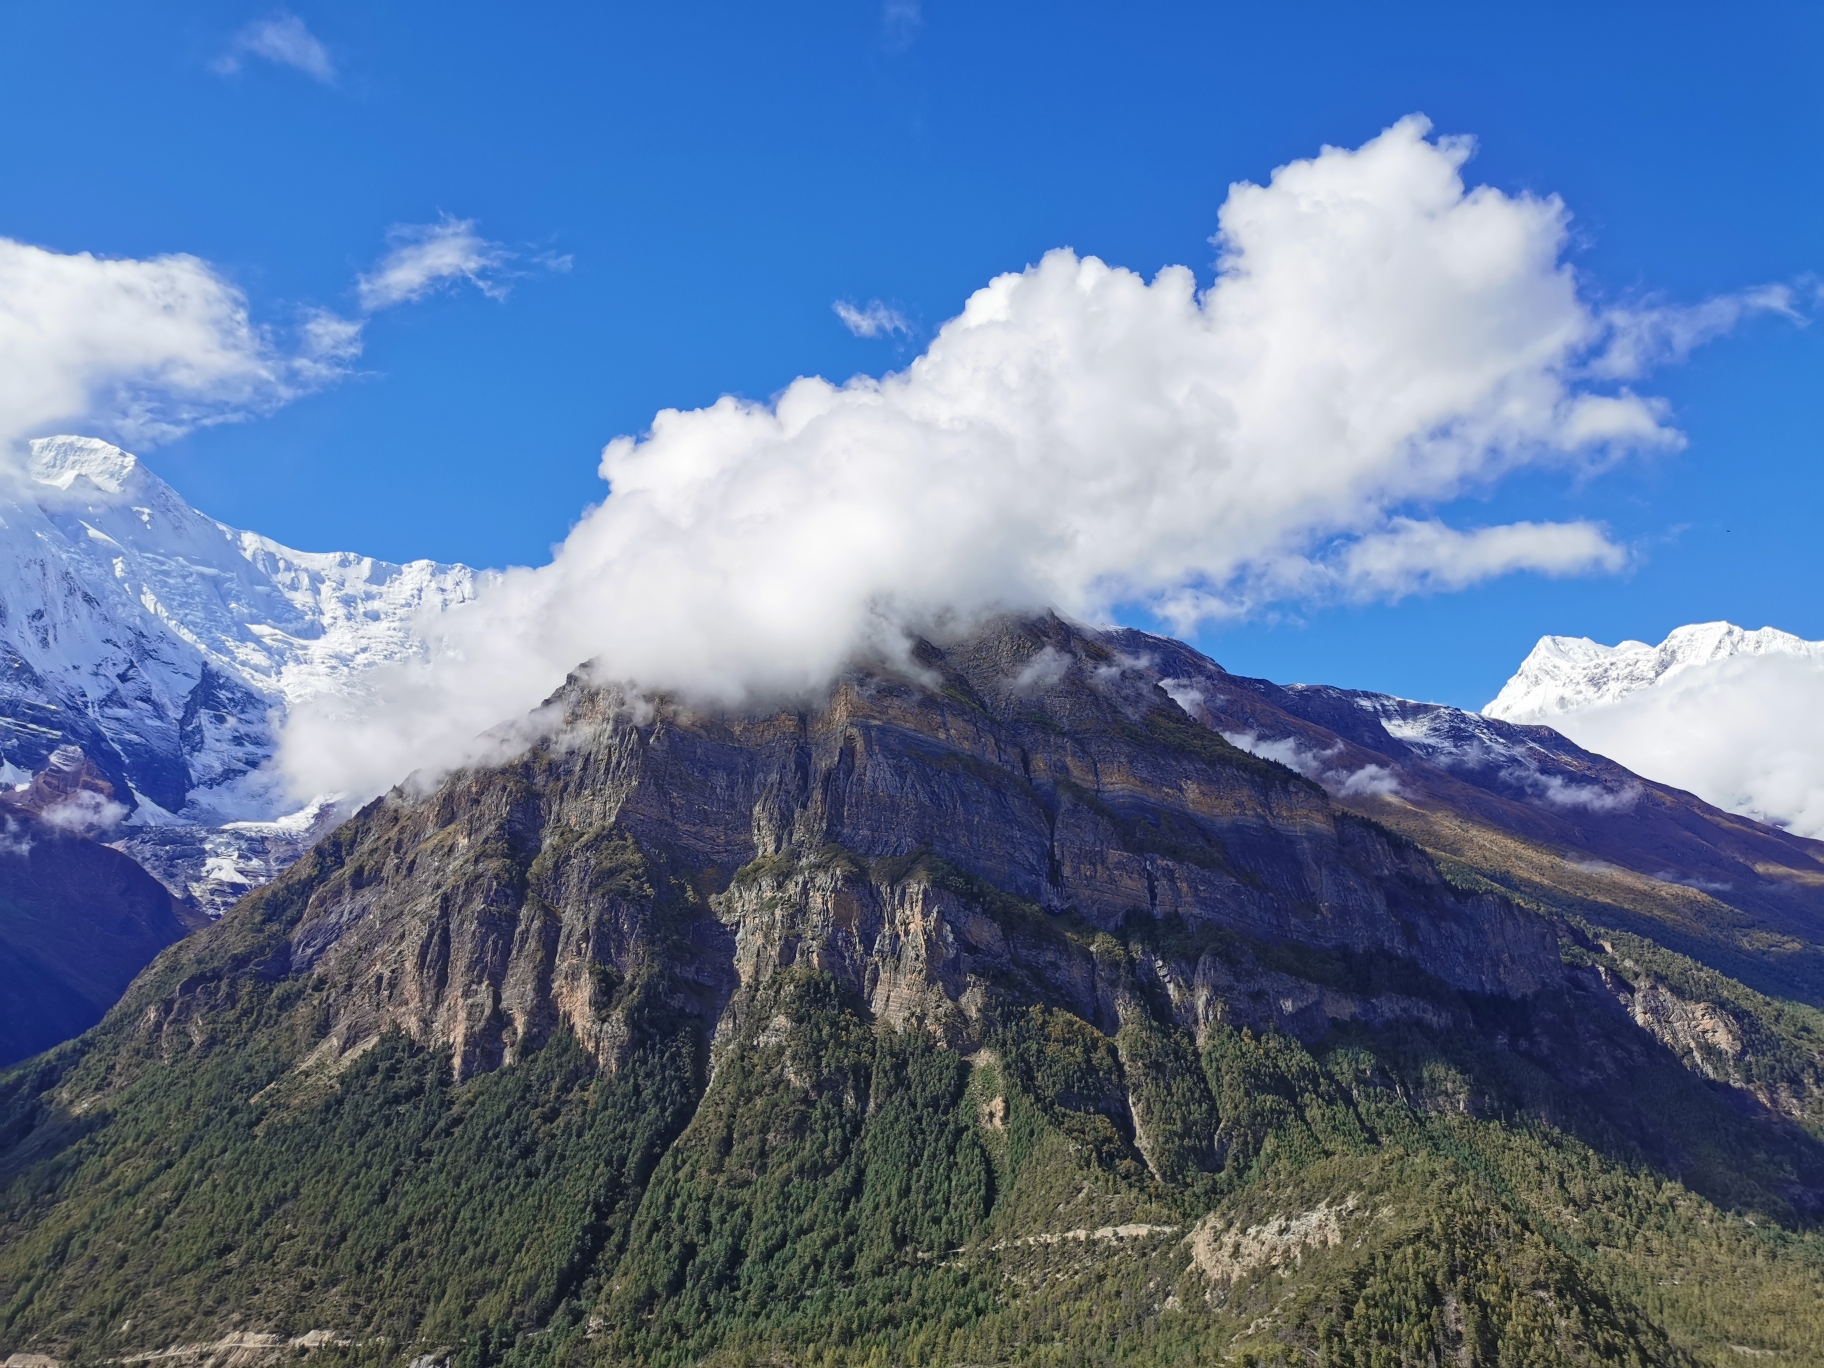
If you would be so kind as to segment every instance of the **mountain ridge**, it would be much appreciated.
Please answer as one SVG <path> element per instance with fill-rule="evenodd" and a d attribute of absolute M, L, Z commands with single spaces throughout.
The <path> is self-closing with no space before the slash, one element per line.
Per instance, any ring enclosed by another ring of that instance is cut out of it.
<path fill-rule="evenodd" d="M 148 960 L 190 931 L 168 890 L 130 858 L 16 804 L 0 803 L 0 1022 L 0 1067 L 47 1049 L 94 1026 L 113 1007 Z"/>
<path fill-rule="evenodd" d="M 818 707 L 741 714 L 636 700 L 578 674 L 552 700 L 565 725 L 519 758 L 375 800 L 221 920 L 163 952 L 99 1028 L 0 1078 L 0 1348 L 86 1361 L 178 1347 L 181 1360 L 490 1364 L 1312 1361 L 1602 1363 L 1732 1363 L 1735 1343 L 1802 1363 L 1824 1343 L 1814 1308 L 1824 1287 L 1824 1012 L 1768 999 L 1542 885 L 1521 889 L 1511 868 L 1438 855 L 1350 802 L 1424 814 L 1422 785 L 1478 787 L 1412 748 L 1428 729 L 1347 696 L 1240 681 L 1181 644 L 1039 618 L 1001 620 L 955 640 L 919 643 L 910 670 L 862 661 Z M 1499 768 L 1468 771 L 1488 800 L 1553 816 L 1537 784 L 1504 796 Z M 1211 720 L 1292 749 L 1316 778 L 1227 742 Z M 1716 849 L 1728 817 L 1688 799 L 1699 851 Z M 1349 778 L 1372 764 L 1392 779 L 1341 798 Z M 1291 709 L 1351 719 L 1356 741 Z M 1575 819 L 1637 820 L 1584 803 Z"/>

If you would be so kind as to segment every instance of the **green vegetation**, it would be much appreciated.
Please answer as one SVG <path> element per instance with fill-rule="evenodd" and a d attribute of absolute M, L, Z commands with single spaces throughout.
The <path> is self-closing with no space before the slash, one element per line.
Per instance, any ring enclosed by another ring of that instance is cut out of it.
<path fill-rule="evenodd" d="M 957 1364 L 1116 1365 L 1669 1365 L 1824 1362 L 1823 1013 L 1760 993 L 1687 956 L 1563 905 L 1533 904 L 1559 927 L 1574 983 L 1525 1003 L 1470 997 L 1387 952 L 1298 947 L 1138 915 L 1117 935 L 1010 895 L 926 850 L 871 863 L 838 846 L 765 857 L 726 877 L 683 870 L 614 827 L 551 831 L 534 850 L 513 839 L 511 819 L 466 848 L 465 878 L 538 917 L 569 897 L 638 908 L 639 951 L 585 980 L 588 1010 L 625 1028 L 607 1065 L 563 1029 L 507 1067 L 458 1080 L 451 1056 L 390 1032 L 326 1053 L 331 984 L 289 967 L 286 944 L 315 889 L 371 886 L 447 837 L 409 841 L 396 811 L 376 803 L 209 936 L 160 960 L 103 1028 L 0 1077 L 0 1350 L 48 1352 L 84 1364 L 241 1330 L 330 1334 L 312 1362 L 401 1366 L 424 1354 L 453 1368 Z M 701 982 L 683 973 L 713 892 L 781 900 L 805 876 L 932 887 L 990 917 L 1031 962 L 1093 986 L 1073 1011 L 1037 970 L 1017 963 L 985 981 L 980 1051 L 966 1058 L 921 1029 L 884 1026 L 807 955 L 777 968 L 710 1042 Z M 1167 993 L 1159 963 L 1412 1005 L 1436 1024 L 1340 1022 L 1319 1040 L 1238 1028 Z M 1651 1035 L 1627 1020 L 1624 998 L 1662 1014 Z M 1473 870 L 1450 872 L 1470 892 L 1491 887 Z M 505 810 L 532 791 L 502 786 Z"/>
<path fill-rule="evenodd" d="M 30 1233 L 7 1240 L 7 1326 L 51 1316 L 97 1353 L 126 1318 L 138 1339 L 175 1340 L 212 1315 L 349 1328 L 369 1337 L 459 1336 L 474 1325 L 543 1323 L 586 1275 L 694 1102 L 695 1041 L 661 1016 L 647 1023 L 645 1040 L 614 1078 L 601 1077 L 569 1036 L 561 1037 L 524 1064 L 455 1087 L 447 1054 L 420 1051 L 398 1035 L 381 1038 L 327 1088 L 295 1105 L 269 1085 L 284 1077 L 284 1062 L 261 1046 L 259 1034 L 178 1067 L 150 1071 L 104 1105 L 106 1111 L 9 1185 L 5 1215 L 9 1230 L 38 1215 Z"/>
<path fill-rule="evenodd" d="M 112 1356 L 112 1345 L 211 1338 L 225 1321 L 294 1334 L 323 1327 L 352 1342 L 314 1351 L 323 1361 L 384 1362 L 440 1351 L 462 1364 L 924 1363 L 1657 1364 L 1740 1362 L 1734 1344 L 1798 1364 L 1824 1355 L 1824 1243 L 1779 1194 L 1795 1163 L 1676 1064 L 1649 1061 L 1606 1105 L 1479 1032 L 1340 1029 L 1318 1045 L 1214 1025 L 1200 1048 L 1170 1019 L 1133 1012 L 1113 1038 L 1059 1008 L 1017 1009 L 974 1064 L 914 1033 L 878 1029 L 829 977 L 803 966 L 777 972 L 719 1058 L 707 1090 L 695 1027 L 668 1011 L 656 982 L 633 1011 L 638 1043 L 610 1076 L 564 1034 L 517 1065 L 455 1085 L 448 1057 L 388 1035 L 316 1086 L 301 1087 L 285 1043 L 314 1010 L 308 980 L 252 991 L 209 1047 L 147 1069 L 78 1117 L 43 1091 L 90 1066 L 46 1063 L 8 1078 L 23 1133 L 7 1157 L 1 1278 L 7 1344 L 52 1343 L 80 1362 Z M 1737 1189 L 1709 1202 L 1613 1120 L 1655 1104 L 1672 1129 L 1658 1140 L 1733 1166 Z M 1137 948 L 1101 936 L 1095 953 L 1117 967 Z"/>

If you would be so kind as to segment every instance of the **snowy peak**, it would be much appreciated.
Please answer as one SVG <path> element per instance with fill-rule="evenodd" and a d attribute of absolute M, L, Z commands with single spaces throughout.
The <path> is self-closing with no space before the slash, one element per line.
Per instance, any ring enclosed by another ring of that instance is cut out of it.
<path fill-rule="evenodd" d="M 68 493 L 81 481 L 102 493 L 113 495 L 135 492 L 143 477 L 143 468 L 135 456 L 99 439 L 63 436 L 34 441 L 30 445 L 28 472 L 34 481 Z"/>
<path fill-rule="evenodd" d="M 0 765 L 35 774 L 59 745 L 79 745 L 130 806 L 209 821 L 276 818 L 279 793 L 261 772 L 274 747 L 274 722 L 302 699 L 348 690 L 366 667 L 409 657 L 422 649 L 422 618 L 473 597 L 478 578 L 468 567 L 421 561 L 397 565 L 350 553 L 305 553 L 211 519 L 193 508 L 131 454 L 96 439 L 64 436 L 31 442 L 25 479 L 0 488 Z"/>
<path fill-rule="evenodd" d="M 1737 656 L 1781 655 L 1824 660 L 1824 642 L 1813 642 L 1770 627 L 1749 631 L 1723 621 L 1677 627 L 1657 646 L 1631 639 L 1609 647 L 1586 638 L 1549 636 L 1542 638 L 1496 697 L 1482 711 L 1487 716 L 1511 722 L 1537 722 L 1617 700 L 1670 681 L 1687 670 Z"/>

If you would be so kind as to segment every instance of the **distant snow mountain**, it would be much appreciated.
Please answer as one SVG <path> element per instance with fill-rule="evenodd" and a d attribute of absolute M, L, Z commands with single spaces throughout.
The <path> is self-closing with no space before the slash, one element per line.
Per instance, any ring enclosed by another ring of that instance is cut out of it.
<path fill-rule="evenodd" d="M 1493 700 L 1481 710 L 1487 716 L 1511 722 L 1536 723 L 1596 705 L 1609 704 L 1653 686 L 1669 683 L 1684 671 L 1739 656 L 1779 655 L 1824 661 L 1824 642 L 1813 642 L 1770 627 L 1749 631 L 1723 621 L 1677 627 L 1657 646 L 1628 639 L 1611 648 L 1587 638 L 1544 636 Z"/>
<path fill-rule="evenodd" d="M 285 796 L 268 770 L 280 718 L 300 700 L 349 688 L 358 671 L 420 651 L 419 616 L 473 598 L 478 577 L 469 567 L 418 560 L 401 566 L 349 553 L 302 553 L 200 514 L 130 454 L 95 438 L 55 437 L 31 442 L 27 470 L 0 488 L 0 777 L 16 785 L 42 769 L 57 746 L 76 744 L 108 778 L 136 828 L 166 828 L 163 844 L 207 848 L 216 875 L 240 874 L 250 883 L 276 859 L 316 824 L 320 813 L 287 814 Z"/>
<path fill-rule="evenodd" d="M 1724 621 L 1679 627 L 1656 646 L 1634 640 L 1610 647 L 1584 638 L 1544 637 L 1483 713 L 1488 717 L 1518 723 L 1546 723 L 1587 749 L 1614 759 L 1640 774 L 1689 791 L 1720 807 L 1809 837 L 1824 837 L 1824 644 L 1771 628 L 1748 631 Z"/>

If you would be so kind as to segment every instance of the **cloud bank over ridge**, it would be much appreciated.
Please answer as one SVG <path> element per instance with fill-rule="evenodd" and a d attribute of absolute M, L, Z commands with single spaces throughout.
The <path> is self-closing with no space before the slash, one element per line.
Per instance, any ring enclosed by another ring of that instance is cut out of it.
<path fill-rule="evenodd" d="M 1151 280 L 1062 249 L 977 291 L 905 371 L 841 384 L 801 377 L 767 405 L 727 397 L 700 411 L 663 410 L 645 435 L 610 442 L 600 465 L 611 492 L 584 515 L 547 566 L 509 571 L 487 595 L 436 623 L 430 661 L 376 676 L 361 706 L 296 714 L 285 733 L 284 764 L 300 791 L 375 792 L 413 769 L 461 763 L 485 728 L 525 712 L 584 660 L 601 676 L 721 702 L 817 691 L 860 645 L 890 652 L 913 631 L 997 609 L 1053 606 L 1086 620 L 1141 607 L 1182 631 L 1288 599 L 1381 598 L 1468 585 L 1512 571 L 1571 574 L 1619 569 L 1627 553 L 1591 522 L 1451 529 L 1422 511 L 1523 467 L 1609 460 L 1619 451 L 1679 445 L 1660 404 L 1626 387 L 1649 358 L 1709 325 L 1665 309 L 1606 314 L 1583 298 L 1564 256 L 1568 215 L 1559 200 L 1463 185 L 1466 139 L 1429 139 L 1426 121 L 1413 116 L 1356 150 L 1332 148 L 1277 170 L 1267 185 L 1234 184 L 1219 214 L 1217 279 L 1201 294 L 1189 269 L 1168 267 Z M 1730 305 L 1738 311 L 1783 306 L 1779 292 Z"/>
<path fill-rule="evenodd" d="M 1687 790 L 1724 809 L 1784 827 L 1801 836 L 1824 840 L 1824 660 L 1769 655 L 1736 657 L 1688 670 L 1646 692 L 1570 714 L 1541 719 L 1584 747 L 1610 757 L 1641 774 Z"/>

